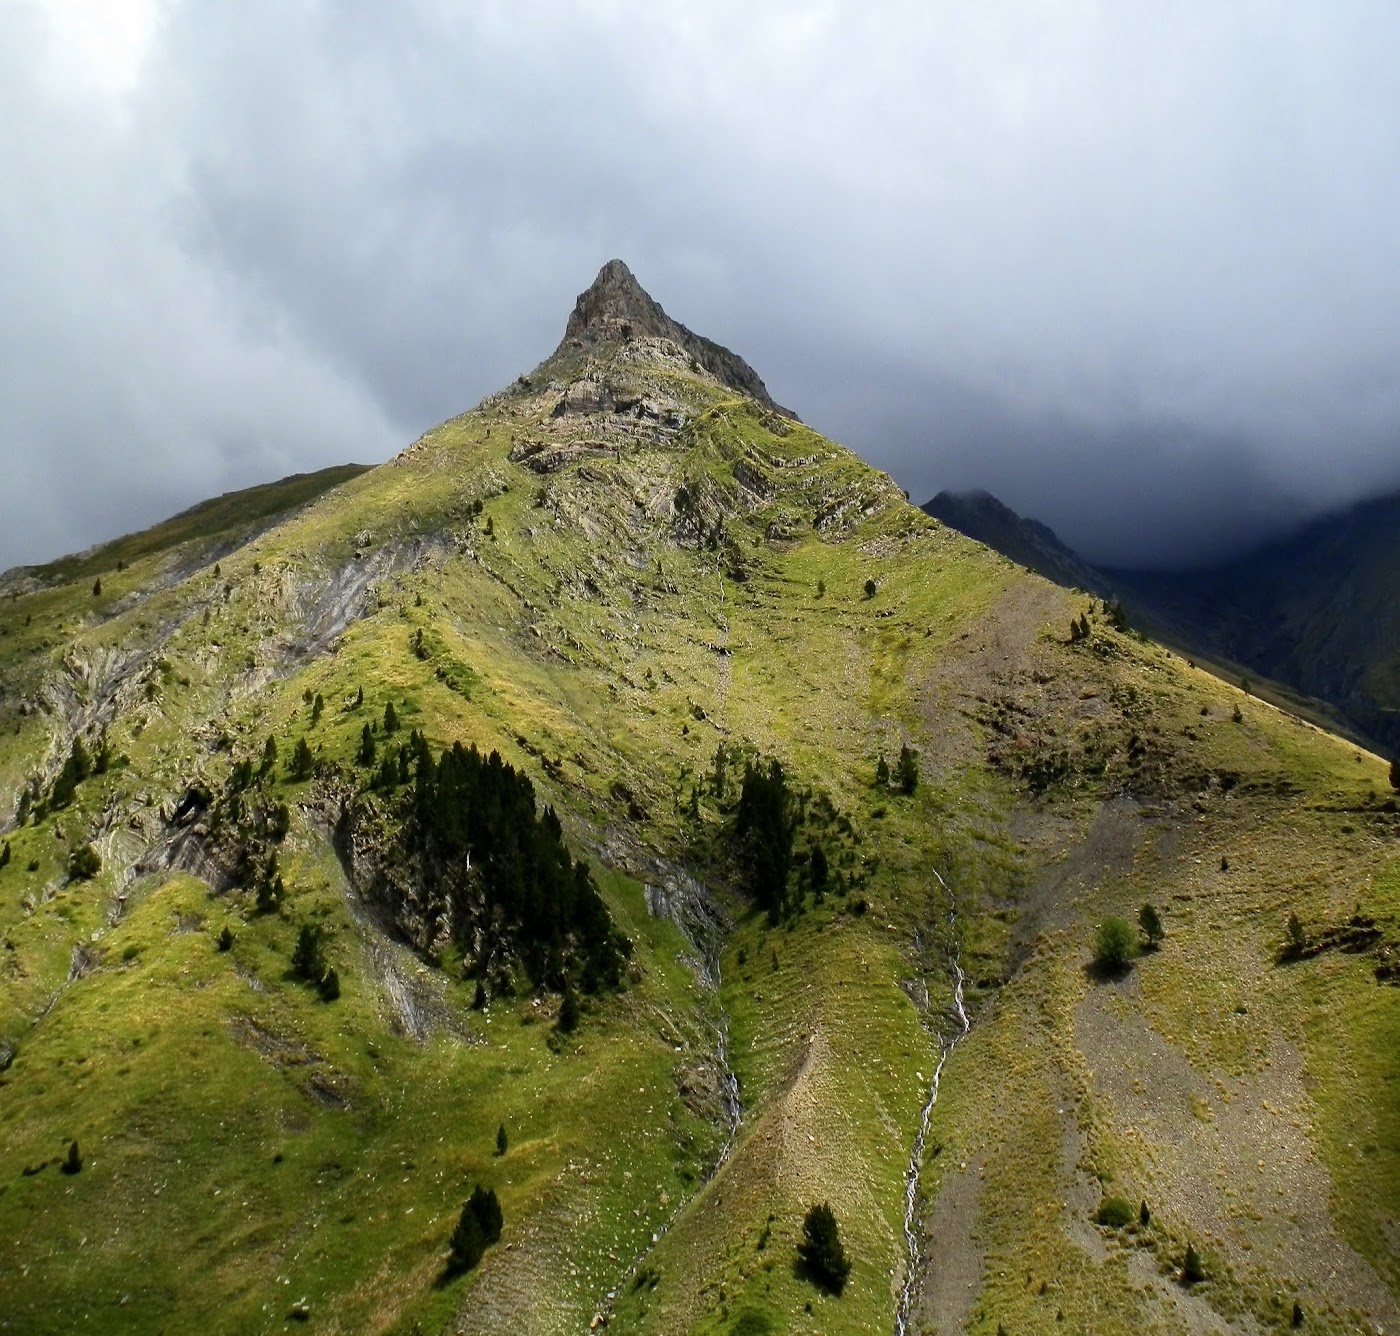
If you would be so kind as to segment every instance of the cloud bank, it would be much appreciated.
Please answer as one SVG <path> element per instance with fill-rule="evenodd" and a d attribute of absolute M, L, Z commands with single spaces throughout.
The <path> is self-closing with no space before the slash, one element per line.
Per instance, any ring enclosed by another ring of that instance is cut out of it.
<path fill-rule="evenodd" d="M 0 150 L 0 476 L 5 480 L 0 565 L 40 560 L 151 521 L 214 492 L 350 458 L 375 462 L 534 364 L 556 342 L 573 298 L 605 259 L 619 254 L 675 317 L 744 354 L 782 401 L 895 476 L 919 500 L 942 487 L 985 487 L 1050 524 L 1093 560 L 1121 565 L 1181 564 L 1223 554 L 1318 511 L 1400 483 L 1400 98 L 1389 62 L 1400 24 L 1390 7 L 1067 3 L 651 5 L 635 0 L 531 5 L 254 0 L 235 6 L 137 0 L 14 0 L 0 46 Z"/>

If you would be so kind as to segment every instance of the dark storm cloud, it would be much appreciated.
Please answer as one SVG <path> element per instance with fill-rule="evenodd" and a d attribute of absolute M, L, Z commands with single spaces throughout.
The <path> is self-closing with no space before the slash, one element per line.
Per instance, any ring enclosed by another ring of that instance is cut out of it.
<path fill-rule="evenodd" d="M 87 544 L 224 488 L 349 458 L 377 460 L 537 362 L 556 342 L 573 296 L 607 257 L 621 254 L 671 314 L 748 356 L 781 400 L 891 473 L 920 500 L 941 487 L 986 486 L 1103 562 L 1170 562 L 1212 556 L 1310 512 L 1400 482 L 1400 106 L 1387 60 L 1400 26 L 1385 7 L 1351 3 L 1293 13 L 1273 5 L 807 4 L 400 4 L 53 0 L 45 10 L 21 3 L 0 38 L 0 123 L 24 131 L 0 135 L 0 448 L 6 484 L 0 566 Z"/>

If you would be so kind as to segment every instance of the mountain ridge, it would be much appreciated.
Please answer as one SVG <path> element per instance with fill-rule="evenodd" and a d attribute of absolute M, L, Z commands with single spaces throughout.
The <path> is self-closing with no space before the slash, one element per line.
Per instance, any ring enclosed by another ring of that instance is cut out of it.
<path fill-rule="evenodd" d="M 11 1320 L 34 1332 L 94 1328 L 371 1330 L 886 1333 L 894 1329 L 1135 1331 L 1284 1326 L 1295 1295 L 1317 1332 L 1400 1323 L 1400 1261 L 1390 1240 L 1400 1169 L 1393 1114 L 1400 993 L 1384 982 L 1400 940 L 1400 825 L 1382 764 L 1112 624 L 1089 599 L 1030 575 L 919 511 L 854 454 L 695 365 L 669 337 L 577 347 L 222 554 L 194 539 L 0 603 L 0 844 L 0 1044 L 0 1256 Z M 491 934 L 513 903 L 492 846 L 454 826 L 440 759 L 461 746 L 447 789 L 483 764 L 582 865 L 627 953 L 616 988 Z M 815 1287 L 797 1264 L 805 1213 L 829 1201 L 853 1269 L 840 1295 Z M 1097 925 L 1156 903 L 1167 935 L 1120 976 L 1094 968 Z M 465 1274 L 448 1266 L 449 1245 L 476 1186 L 496 1194 L 504 1231 Z M 336 970 L 335 990 L 310 977 L 306 941 Z M 1126 1227 L 1098 1221 L 1109 1196 L 1133 1203 Z M 1201 1283 L 1179 1277 L 1188 1245 L 1204 1259 Z M 1280 961 L 1295 914 L 1307 954 Z M 962 1005 L 972 1028 L 948 1047 Z"/>

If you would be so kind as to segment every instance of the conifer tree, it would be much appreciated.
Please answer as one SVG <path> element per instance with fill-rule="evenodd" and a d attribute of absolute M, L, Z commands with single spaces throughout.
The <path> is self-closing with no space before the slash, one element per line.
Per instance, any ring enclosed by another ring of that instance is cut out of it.
<path fill-rule="evenodd" d="M 577 1029 L 580 1017 L 580 1005 L 577 995 L 571 987 L 566 987 L 557 1022 L 557 1027 L 561 1033 L 571 1033 Z"/>
<path fill-rule="evenodd" d="M 321 978 L 318 986 L 322 999 L 327 1002 L 336 1001 L 340 996 L 340 985 L 337 970 L 332 966 L 328 966 Z"/>
<path fill-rule="evenodd" d="M 94 581 L 92 592 L 93 597 L 100 597 L 102 592 L 102 586 L 100 578 L 99 578 Z"/>
<path fill-rule="evenodd" d="M 225 924 L 220 933 L 218 939 L 218 948 L 220 952 L 227 952 L 231 950 L 234 942 L 234 935 L 229 925 Z"/>
<path fill-rule="evenodd" d="M 290 777 L 296 781 L 303 781 L 309 778 L 314 768 L 314 756 L 304 735 L 297 743 L 290 768 Z"/>
<path fill-rule="evenodd" d="M 499 1241 L 503 1228 L 503 1218 L 497 1195 L 494 1188 L 484 1189 L 479 1184 L 474 1187 L 468 1206 L 475 1215 L 480 1226 L 485 1244 L 490 1245 Z"/>
<path fill-rule="evenodd" d="M 1391 759 L 1389 770 L 1389 780 L 1392 788 L 1400 790 L 1400 758 Z"/>
<path fill-rule="evenodd" d="M 888 764 L 882 753 L 878 758 L 875 773 L 875 784 L 877 788 L 888 788 L 890 781 L 890 772 Z"/>
<path fill-rule="evenodd" d="M 360 764 L 367 767 L 373 765 L 376 754 L 376 745 L 369 722 L 363 726 L 360 745 L 357 757 Z"/>
<path fill-rule="evenodd" d="M 1145 903 L 1139 913 L 1139 925 L 1149 948 L 1155 949 L 1160 943 L 1164 936 L 1164 928 L 1158 911 L 1149 903 Z"/>
<path fill-rule="evenodd" d="M 0 851 L 0 868 L 7 866 L 11 860 L 12 854 L 10 842 L 6 841 Z"/>
<path fill-rule="evenodd" d="M 479 1221 L 469 1202 L 463 1207 L 458 1223 L 451 1236 L 449 1248 L 449 1271 L 454 1274 L 461 1274 L 474 1268 L 480 1261 L 486 1246 Z"/>
<path fill-rule="evenodd" d="M 902 744 L 898 766 L 899 784 L 901 791 L 907 795 L 911 795 L 916 791 L 919 778 L 919 769 L 916 753 L 906 744 Z"/>
<path fill-rule="evenodd" d="M 1182 1279 L 1188 1285 L 1199 1283 L 1205 1279 L 1205 1273 L 1202 1261 L 1192 1244 L 1188 1242 L 1182 1269 Z"/>
<path fill-rule="evenodd" d="M 313 727 L 319 722 L 324 709 L 324 700 L 321 693 L 317 692 L 314 697 L 312 708 L 311 723 Z"/>
<path fill-rule="evenodd" d="M 264 746 L 259 775 L 264 777 L 271 772 L 277 760 L 277 746 L 275 736 L 269 735 Z"/>
<path fill-rule="evenodd" d="M 837 1222 L 829 1204 L 822 1203 L 809 1209 L 803 1221 L 803 1239 L 796 1247 L 808 1278 L 822 1288 L 839 1295 L 843 1289 L 851 1268 L 851 1264 L 841 1244 Z"/>
<path fill-rule="evenodd" d="M 72 1139 L 65 1160 L 61 1167 L 63 1173 L 70 1175 L 75 1175 L 83 1169 L 83 1162 L 77 1141 Z"/>
<path fill-rule="evenodd" d="M 386 703 L 383 720 L 383 730 L 386 735 L 396 732 L 399 727 L 399 720 L 392 701 Z"/>
<path fill-rule="evenodd" d="M 508 1147 L 508 1137 L 503 1123 L 499 1126 L 496 1141 L 496 1154 L 498 1157 L 506 1155 Z"/>
<path fill-rule="evenodd" d="M 293 951 L 291 962 L 294 970 L 298 976 L 306 980 L 319 982 L 325 975 L 327 968 L 323 946 L 321 930 L 316 926 L 304 923 L 299 931 L 297 944 Z"/>

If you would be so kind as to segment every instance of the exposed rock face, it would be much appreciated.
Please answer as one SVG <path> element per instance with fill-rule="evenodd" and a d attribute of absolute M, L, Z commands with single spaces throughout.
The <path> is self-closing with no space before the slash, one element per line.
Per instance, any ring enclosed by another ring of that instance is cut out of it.
<path fill-rule="evenodd" d="M 645 339 L 672 342 L 693 365 L 731 388 L 796 421 L 796 414 L 773 401 L 760 377 L 746 361 L 728 349 L 696 334 L 670 317 L 641 286 L 623 261 L 614 258 L 604 265 L 591 286 L 579 296 L 554 359 L 566 356 L 573 351 Z"/>

